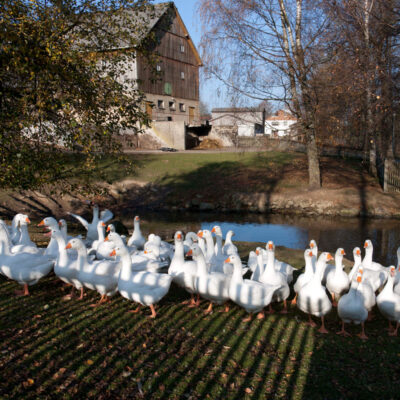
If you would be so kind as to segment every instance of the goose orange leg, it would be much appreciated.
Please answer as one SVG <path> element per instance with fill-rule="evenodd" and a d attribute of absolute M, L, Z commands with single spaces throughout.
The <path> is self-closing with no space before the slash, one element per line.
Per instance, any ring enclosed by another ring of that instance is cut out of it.
<path fill-rule="evenodd" d="M 399 322 L 396 323 L 396 328 L 393 330 L 389 332 L 389 336 L 397 336 L 399 326 Z"/>
<path fill-rule="evenodd" d="M 365 329 L 364 322 L 362 322 L 361 325 L 362 329 L 360 334 L 358 336 L 362 339 L 366 339 L 364 340 L 368 339 L 368 338 L 365 333 Z"/>
<path fill-rule="evenodd" d="M 287 306 L 287 302 L 288 301 L 284 300 L 284 307 L 281 311 L 280 313 L 283 314 L 287 314 L 288 312 Z"/>
<path fill-rule="evenodd" d="M 211 313 L 212 311 L 212 309 L 213 305 L 211 301 L 208 307 L 205 312 L 207 314 Z"/>
<path fill-rule="evenodd" d="M 245 318 L 241 321 L 243 322 L 250 322 L 252 319 L 252 315 L 250 312 L 249 315 Z"/>
<path fill-rule="evenodd" d="M 322 323 L 320 329 L 317 331 L 324 334 L 330 333 L 329 332 L 326 328 L 324 324 L 324 318 L 322 315 L 321 319 Z"/>
<path fill-rule="evenodd" d="M 257 314 L 257 319 L 263 319 L 265 318 L 265 314 L 264 310 L 262 311 L 261 312 Z"/>
<path fill-rule="evenodd" d="M 273 310 L 271 303 L 269 306 L 269 309 L 267 313 L 269 314 L 273 314 L 275 312 L 274 309 Z"/>
<path fill-rule="evenodd" d="M 78 300 L 83 300 L 84 294 L 84 289 L 85 288 L 81 287 L 80 292 L 80 298 L 79 296 Z"/>
<path fill-rule="evenodd" d="M 196 307 L 198 306 L 197 302 L 194 297 L 194 294 L 191 294 L 191 299 L 189 303 L 189 307 L 191 308 Z"/>
<path fill-rule="evenodd" d="M 155 318 L 157 314 L 156 312 L 153 304 L 151 304 L 150 306 L 151 312 L 151 316 L 149 317 L 154 319 Z"/>
<path fill-rule="evenodd" d="M 292 300 L 291 303 L 291 305 L 296 305 L 297 303 L 297 292 L 295 296 Z"/>
<path fill-rule="evenodd" d="M 139 304 L 137 308 L 133 310 L 129 310 L 128 312 L 133 313 L 138 313 L 141 309 L 141 304 Z"/>
<path fill-rule="evenodd" d="M 16 290 L 15 293 L 17 296 L 28 296 L 30 295 L 28 287 L 28 284 L 24 284 L 24 288 L 21 290 Z"/>
<path fill-rule="evenodd" d="M 312 319 L 310 314 L 308 314 L 309 322 L 308 320 L 308 325 L 312 327 L 316 327 L 316 324 Z"/>
<path fill-rule="evenodd" d="M 337 335 L 350 336 L 352 335 L 346 331 L 345 328 L 345 324 L 342 320 L 342 329 L 340 331 L 336 332 Z"/>

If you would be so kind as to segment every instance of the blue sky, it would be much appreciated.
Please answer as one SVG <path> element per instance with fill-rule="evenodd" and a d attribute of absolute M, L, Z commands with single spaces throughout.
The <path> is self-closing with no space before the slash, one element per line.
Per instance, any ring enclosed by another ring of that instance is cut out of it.
<path fill-rule="evenodd" d="M 173 0 L 193 41 L 199 52 L 200 52 L 199 44 L 201 39 L 201 23 L 197 12 L 198 0 Z M 224 93 L 222 84 L 214 80 L 205 81 L 200 75 L 200 98 L 208 105 L 210 112 L 213 107 L 220 107 L 229 106 L 229 100 L 224 97 L 224 95 L 218 95 L 218 92 Z M 166 2 L 164 0 L 155 0 L 154 4 Z"/>

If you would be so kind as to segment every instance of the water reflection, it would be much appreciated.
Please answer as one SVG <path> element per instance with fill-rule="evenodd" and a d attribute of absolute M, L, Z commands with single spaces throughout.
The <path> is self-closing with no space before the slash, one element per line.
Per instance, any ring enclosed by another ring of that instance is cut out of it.
<path fill-rule="evenodd" d="M 200 229 L 210 229 L 216 224 L 220 225 L 224 235 L 231 229 L 236 233 L 232 240 L 243 241 L 266 242 L 272 239 L 275 244 L 293 248 L 305 249 L 311 239 L 315 239 L 321 250 L 333 252 L 339 247 L 343 247 L 350 259 L 353 248 L 357 246 L 363 248 L 364 240 L 368 238 L 372 240 L 374 247 L 374 259 L 386 265 L 396 264 L 396 251 L 400 243 L 400 220 L 315 217 L 302 217 L 290 215 L 231 214 L 201 213 L 153 213 L 148 212 L 141 214 L 143 233 L 157 232 L 165 238 L 172 239 L 176 230 L 189 231 L 196 231 Z M 132 230 L 132 220 L 123 219 L 124 224 Z"/>

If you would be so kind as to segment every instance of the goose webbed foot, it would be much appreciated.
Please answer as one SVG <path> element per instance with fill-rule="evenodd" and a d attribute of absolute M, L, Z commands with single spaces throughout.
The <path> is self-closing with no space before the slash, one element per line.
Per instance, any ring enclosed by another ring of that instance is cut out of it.
<path fill-rule="evenodd" d="M 30 295 L 29 291 L 28 286 L 27 284 L 24 284 L 24 288 L 21 290 L 15 290 L 15 295 L 20 296 L 28 296 Z"/>

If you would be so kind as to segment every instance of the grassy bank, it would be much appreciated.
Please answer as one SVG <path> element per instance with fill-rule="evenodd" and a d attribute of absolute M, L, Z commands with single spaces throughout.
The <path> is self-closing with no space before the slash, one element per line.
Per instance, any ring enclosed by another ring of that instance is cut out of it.
<path fill-rule="evenodd" d="M 61 217 L 63 209 L 83 212 L 82 199 L 95 196 L 84 193 L 86 185 L 97 185 L 105 190 L 95 200 L 117 212 L 121 209 L 133 212 L 136 207 L 148 207 L 152 209 L 199 209 L 199 203 L 212 203 L 212 209 L 225 211 L 292 212 L 299 214 L 356 216 L 360 215 L 383 216 L 400 216 L 398 209 L 399 194 L 384 194 L 377 181 L 370 177 L 359 161 L 327 157 L 321 158 L 322 188 L 316 191 L 308 191 L 308 177 L 307 160 L 305 154 L 276 152 L 218 153 L 182 153 L 129 154 L 126 161 L 108 157 L 99 161 L 93 170 L 88 170 L 86 174 L 78 173 L 77 166 L 83 161 L 77 156 L 65 155 L 59 159 L 67 166 L 63 179 L 51 183 L 39 193 L 32 191 L 0 191 L 0 214 L 10 216 L 21 209 L 29 214 L 46 215 L 53 213 Z M 53 192 L 75 186 L 84 192 L 73 191 L 62 197 Z"/>
<path fill-rule="evenodd" d="M 216 307 L 211 315 L 204 314 L 207 304 L 204 300 L 199 308 L 190 309 L 180 303 L 189 296 L 175 285 L 157 307 L 158 317 L 154 320 L 147 319 L 150 311 L 134 314 L 127 312 L 135 306 L 118 295 L 109 303 L 96 308 L 89 307 L 99 296 L 89 290 L 83 301 L 76 300 L 64 301 L 61 297 L 69 291 L 52 275 L 31 288 L 31 297 L 17 298 L 12 294 L 18 285 L 0 277 L 0 375 L 0 399 L 36 399 L 65 398 L 122 399 L 126 398 L 161 399 L 286 399 L 397 398 L 400 373 L 397 366 L 400 349 L 399 338 L 387 337 L 386 322 L 376 311 L 375 320 L 366 324 L 369 340 L 364 342 L 357 337 L 343 338 L 333 334 L 340 328 L 335 309 L 328 317 L 327 326 L 331 332 L 324 336 L 306 324 L 306 316 L 293 307 L 288 315 L 274 313 L 265 319 L 244 323 L 245 311 L 232 304 L 228 313 L 221 312 L 223 307 Z M 278 256 L 299 268 L 303 265 L 302 251 L 278 248 Z M 239 247 L 243 256 L 256 245 L 241 243 Z M 353 334 L 359 331 L 358 327 L 349 327 Z"/>

